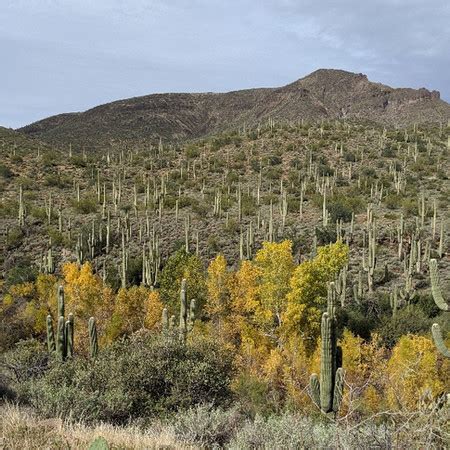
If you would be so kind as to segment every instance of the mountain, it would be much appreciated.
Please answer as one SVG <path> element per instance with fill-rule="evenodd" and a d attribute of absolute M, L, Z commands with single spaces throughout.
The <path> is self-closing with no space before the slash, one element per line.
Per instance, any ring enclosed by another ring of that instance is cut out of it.
<path fill-rule="evenodd" d="M 195 138 L 243 125 L 255 125 L 271 118 L 278 120 L 321 119 L 334 119 L 341 118 L 365 120 L 392 125 L 403 125 L 415 122 L 446 122 L 450 115 L 450 105 L 441 99 L 439 92 L 425 89 L 392 88 L 382 84 L 369 81 L 366 75 L 331 69 L 320 69 L 301 79 L 280 88 L 264 88 L 243 90 L 225 93 L 178 93 L 156 94 L 116 101 L 96 107 L 81 113 L 69 113 L 53 116 L 23 127 L 19 131 L 54 144 L 103 145 L 112 141 L 154 139 L 161 137 L 171 140 Z"/>

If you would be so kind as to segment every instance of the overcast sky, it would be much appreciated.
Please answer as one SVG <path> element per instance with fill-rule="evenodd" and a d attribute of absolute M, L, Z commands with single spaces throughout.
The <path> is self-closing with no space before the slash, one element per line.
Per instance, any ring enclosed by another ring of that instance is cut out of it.
<path fill-rule="evenodd" d="M 0 0 L 0 125 L 15 128 L 56 113 L 82 110 L 117 99 L 160 92 L 177 92 L 226 91 L 252 87 L 279 86 L 289 83 L 319 68 L 338 68 L 367 74 L 370 80 L 377 81 L 396 87 L 423 87 L 439 90 L 443 99 L 450 100 L 450 0 L 142 0 Z"/>

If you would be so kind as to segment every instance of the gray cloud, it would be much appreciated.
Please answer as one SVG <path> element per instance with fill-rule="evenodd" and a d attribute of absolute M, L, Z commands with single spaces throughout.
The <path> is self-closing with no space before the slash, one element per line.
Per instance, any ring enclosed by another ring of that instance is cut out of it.
<path fill-rule="evenodd" d="M 81 110 L 116 99 L 158 92 L 189 91 L 224 91 L 251 87 L 284 85 L 320 67 L 337 68 L 366 73 L 371 80 L 395 86 L 423 87 L 440 90 L 443 98 L 450 100 L 450 8 L 448 0 L 381 0 L 364 2 L 356 0 L 323 1 L 303 0 L 170 0 L 3 0 L 0 12 L 0 44 L 2 51 L 2 69 L 0 73 L 0 125 L 17 127 L 52 114 Z"/>

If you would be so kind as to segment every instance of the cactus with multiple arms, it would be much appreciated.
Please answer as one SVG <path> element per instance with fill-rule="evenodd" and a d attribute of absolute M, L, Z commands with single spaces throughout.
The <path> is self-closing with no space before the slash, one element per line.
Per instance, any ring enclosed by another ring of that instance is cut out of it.
<path fill-rule="evenodd" d="M 442 294 L 439 281 L 439 276 L 437 266 L 437 262 L 435 259 L 431 259 L 429 264 L 430 270 L 431 286 L 433 298 L 437 306 L 442 310 L 448 312 L 450 311 L 450 306 L 445 300 Z M 432 326 L 432 333 L 435 344 L 437 348 L 442 354 L 448 358 L 450 358 L 450 350 L 445 344 L 439 324 L 435 323 Z"/>
<path fill-rule="evenodd" d="M 69 314 L 66 321 L 64 317 L 65 309 L 64 290 L 63 286 L 58 286 L 58 298 L 57 309 L 58 316 L 56 334 L 56 340 L 53 325 L 52 318 L 49 314 L 46 319 L 47 337 L 47 344 L 49 353 L 55 353 L 60 361 L 63 361 L 67 358 L 72 358 L 74 355 L 74 317 L 72 313 Z M 89 321 L 90 354 L 93 358 L 97 355 L 98 351 L 97 333 L 95 320 L 92 316 Z"/>
<path fill-rule="evenodd" d="M 330 283 L 328 291 L 328 304 L 327 311 L 323 313 L 321 325 L 321 366 L 320 377 L 316 374 L 312 374 L 310 378 L 310 388 L 313 401 L 319 406 L 323 413 L 336 415 L 339 410 L 342 400 L 344 380 L 344 372 L 340 365 L 340 350 L 337 346 L 335 309 L 335 303 L 336 293 L 334 283 Z"/>

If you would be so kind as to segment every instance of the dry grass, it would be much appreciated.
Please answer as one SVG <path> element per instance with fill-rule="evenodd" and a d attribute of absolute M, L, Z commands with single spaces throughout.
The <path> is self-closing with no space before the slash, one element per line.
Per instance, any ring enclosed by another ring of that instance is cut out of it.
<path fill-rule="evenodd" d="M 167 426 L 158 428 L 143 430 L 133 426 L 125 427 L 118 427 L 111 425 L 103 424 L 92 427 L 87 426 L 81 423 L 72 424 L 59 419 L 40 419 L 30 411 L 20 408 L 16 405 L 7 403 L 0 406 L 1 441 L 0 448 L 5 449 L 39 450 L 50 449 L 87 449 L 94 439 L 102 435 L 107 441 L 111 449 L 191 449 L 196 447 L 184 445 L 176 440 L 173 432 Z"/>

